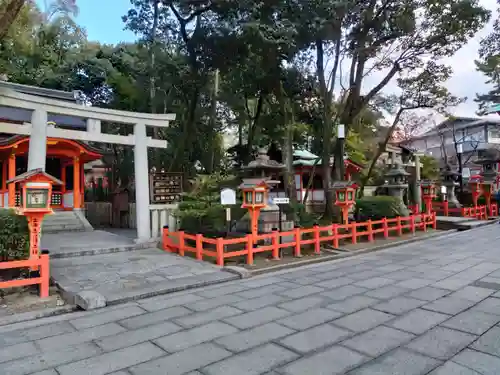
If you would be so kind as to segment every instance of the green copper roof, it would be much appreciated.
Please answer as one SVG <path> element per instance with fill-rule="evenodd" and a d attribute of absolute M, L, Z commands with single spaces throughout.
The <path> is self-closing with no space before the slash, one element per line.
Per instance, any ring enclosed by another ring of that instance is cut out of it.
<path fill-rule="evenodd" d="M 320 157 L 306 150 L 296 149 L 298 150 L 294 150 L 293 155 L 294 158 L 304 159 L 309 160 L 314 160 Z"/>

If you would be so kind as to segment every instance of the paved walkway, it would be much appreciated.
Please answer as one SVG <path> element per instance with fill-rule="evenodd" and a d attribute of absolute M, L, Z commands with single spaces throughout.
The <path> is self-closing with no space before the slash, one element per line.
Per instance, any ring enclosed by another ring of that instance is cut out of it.
<path fill-rule="evenodd" d="M 240 375 L 259 374 L 314 375 L 337 374 L 362 375 L 455 375 L 500 374 L 500 226 L 492 226 L 331 263 L 164 296 L 146 299 L 93 312 L 82 312 L 0 327 L 0 374 L 87 375 L 164 375 Z"/>

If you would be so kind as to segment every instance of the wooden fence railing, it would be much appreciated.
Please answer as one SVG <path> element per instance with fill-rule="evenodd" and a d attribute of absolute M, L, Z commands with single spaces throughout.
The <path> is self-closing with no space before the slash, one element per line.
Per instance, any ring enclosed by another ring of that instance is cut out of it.
<path fill-rule="evenodd" d="M 15 261 L 0 262 L 0 270 L 23 268 L 38 269 L 41 276 L 34 278 L 18 279 L 14 280 L 2 281 L 0 283 L 0 289 L 33 285 L 40 284 L 40 297 L 45 298 L 49 296 L 49 282 L 50 278 L 49 257 L 48 252 L 43 251 L 39 258 L 25 260 Z"/>
<path fill-rule="evenodd" d="M 475 218 L 481 220 L 486 220 L 490 217 L 498 217 L 498 205 L 495 203 L 490 204 L 489 207 L 485 205 L 478 206 L 472 207 L 460 207 L 462 208 L 449 207 L 449 201 L 444 201 L 442 202 L 432 202 L 432 210 L 441 216 L 455 216 L 468 217 Z"/>
<path fill-rule="evenodd" d="M 226 258 L 246 256 L 248 265 L 253 263 L 255 253 L 271 252 L 273 259 L 279 259 L 280 250 L 286 248 L 292 248 L 295 256 L 300 256 L 303 245 L 312 245 L 316 254 L 320 253 L 321 245 L 325 242 L 338 249 L 341 240 L 356 244 L 360 238 L 366 237 L 371 243 L 376 235 L 381 233 L 385 239 L 392 235 L 401 236 L 405 230 L 414 233 L 418 230 L 426 231 L 428 227 L 436 229 L 436 213 L 413 215 L 407 217 L 400 217 L 389 219 L 385 218 L 381 220 L 344 224 L 333 224 L 326 226 L 314 226 L 310 228 L 295 227 L 293 230 L 281 232 L 274 230 L 270 233 L 255 235 L 249 234 L 243 237 L 229 239 L 219 238 L 207 238 L 200 234 L 188 234 L 183 231 L 174 232 L 169 230 L 168 226 L 163 228 L 163 250 L 177 253 L 182 256 L 188 253 L 193 253 L 198 260 L 208 257 L 215 258 L 216 264 L 223 267 Z M 228 249 L 234 246 L 238 249 Z"/>

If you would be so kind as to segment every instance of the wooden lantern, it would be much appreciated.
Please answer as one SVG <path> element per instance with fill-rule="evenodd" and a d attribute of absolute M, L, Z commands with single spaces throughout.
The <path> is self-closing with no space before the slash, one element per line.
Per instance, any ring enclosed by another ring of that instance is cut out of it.
<path fill-rule="evenodd" d="M 351 208 L 355 203 L 357 187 L 356 183 L 349 182 L 338 182 L 333 185 L 333 189 L 335 190 L 335 200 L 334 204 L 342 209 L 342 214 L 343 222 L 347 224 L 349 212 Z"/>
<path fill-rule="evenodd" d="M 14 184 L 19 183 L 22 190 L 21 199 L 21 207 L 16 209 L 16 213 L 27 217 L 30 234 L 30 259 L 39 257 L 40 245 L 40 233 L 43 219 L 45 215 L 54 213 L 50 207 L 51 203 L 52 185 L 57 184 L 61 185 L 62 181 L 46 173 L 41 169 L 37 169 L 26 172 L 6 182 L 9 184 Z"/>
<path fill-rule="evenodd" d="M 472 197 L 474 206 L 478 206 L 478 199 L 481 195 L 482 191 L 481 186 L 481 179 L 479 176 L 475 176 L 469 180 L 469 186 L 471 190 Z"/>
<path fill-rule="evenodd" d="M 258 232 L 258 219 L 261 209 L 267 206 L 269 189 L 271 184 L 280 183 L 278 181 L 262 178 L 250 178 L 246 179 L 243 179 L 243 183 L 239 187 L 243 195 L 243 203 L 241 207 L 248 208 L 251 219 L 251 233 L 255 236 Z"/>
<path fill-rule="evenodd" d="M 493 184 L 490 182 L 484 182 L 484 181 L 480 183 L 481 188 L 481 192 L 484 197 L 485 197 L 486 205 L 488 207 L 490 207 L 491 203 L 491 197 L 493 193 Z"/>
<path fill-rule="evenodd" d="M 432 181 L 422 181 L 420 185 L 421 185 L 421 190 L 422 198 L 425 204 L 426 212 L 427 214 L 431 214 L 432 210 L 432 201 L 437 195 L 436 189 L 437 190 L 436 184 Z"/>

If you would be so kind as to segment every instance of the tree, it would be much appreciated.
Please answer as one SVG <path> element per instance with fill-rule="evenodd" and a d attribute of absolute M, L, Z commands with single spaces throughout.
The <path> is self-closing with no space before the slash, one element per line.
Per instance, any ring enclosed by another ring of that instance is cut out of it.
<path fill-rule="evenodd" d="M 488 106 L 500 103 L 500 17 L 497 16 L 497 18 L 494 22 L 493 27 L 493 31 L 485 38 L 480 42 L 479 59 L 475 61 L 477 70 L 484 74 L 487 78 L 486 83 L 492 86 L 492 87 L 487 93 L 477 94 L 475 101 L 479 103 L 479 110 L 481 114 Z M 496 13 L 500 13 L 500 6 Z M 500 5 L 500 0 L 496 1 Z"/>
<path fill-rule="evenodd" d="M 20 13 L 22 8 L 28 2 L 25 0 L 2 0 L 0 3 L 0 42 L 4 39 L 9 31 L 10 28 Z"/>
<path fill-rule="evenodd" d="M 405 112 L 420 109 L 432 109 L 439 112 L 445 111 L 448 107 L 457 105 L 465 99 L 458 98 L 449 93 L 443 85 L 448 79 L 451 73 L 451 68 L 429 61 L 423 70 L 415 74 L 397 80 L 401 93 L 400 97 L 394 96 L 388 100 L 385 98 L 378 98 L 382 100 L 381 105 L 385 105 L 390 110 L 395 110 L 393 122 L 387 130 L 386 134 L 380 143 L 377 151 L 371 162 L 367 172 L 363 178 L 359 190 L 362 196 L 364 187 L 371 176 L 371 174 L 379 158 L 385 151 L 388 143 L 401 123 L 402 118 Z"/>
<path fill-rule="evenodd" d="M 476 1 L 464 0 L 442 0 L 436 1 L 420 0 L 414 1 L 390 0 L 381 2 L 371 1 L 362 3 L 345 1 L 340 3 L 348 11 L 335 12 L 320 24 L 324 26 L 329 25 L 337 32 L 323 33 L 322 41 L 332 41 L 336 45 L 340 41 L 343 47 L 338 50 L 348 69 L 348 76 L 342 100 L 343 106 L 338 115 L 339 121 L 349 130 L 354 119 L 383 89 L 397 75 L 423 68 L 427 61 L 437 61 L 444 57 L 453 55 L 475 33 L 487 22 L 491 13 Z M 363 91 L 363 82 L 370 70 L 384 72 L 378 83 L 370 89 Z M 340 144 L 337 141 L 334 154 L 337 161 L 342 159 Z M 342 162 L 337 169 L 334 165 L 335 179 L 342 179 Z"/>

